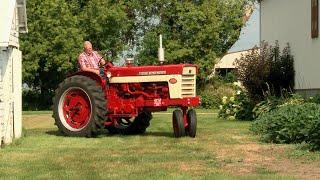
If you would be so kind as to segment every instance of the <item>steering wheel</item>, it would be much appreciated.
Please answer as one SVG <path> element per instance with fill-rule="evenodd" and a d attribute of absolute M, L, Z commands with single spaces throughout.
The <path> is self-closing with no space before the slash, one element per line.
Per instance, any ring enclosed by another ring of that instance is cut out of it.
<path fill-rule="evenodd" d="M 112 61 L 106 61 L 104 57 L 111 57 L 112 56 L 112 52 L 109 50 L 105 52 L 103 56 L 99 59 L 98 64 L 99 64 L 99 68 L 103 68 L 109 63 L 111 63 L 113 65 Z M 103 66 L 101 63 L 102 60 L 105 60 L 105 64 Z"/>

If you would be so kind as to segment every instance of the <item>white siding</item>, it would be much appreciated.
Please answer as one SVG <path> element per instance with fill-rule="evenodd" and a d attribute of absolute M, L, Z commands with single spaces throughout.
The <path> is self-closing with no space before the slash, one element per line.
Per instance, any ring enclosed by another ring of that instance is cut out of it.
<path fill-rule="evenodd" d="M 13 49 L 12 56 L 13 65 L 12 63 L 13 75 L 13 94 L 12 92 L 13 100 L 13 107 L 14 113 L 13 111 L 14 121 L 14 138 L 20 138 L 22 133 L 22 55 L 21 51 L 17 49 Z"/>
<path fill-rule="evenodd" d="M 13 138 L 17 138 L 21 137 L 22 124 L 21 123 L 22 117 L 22 113 L 21 102 L 22 104 L 21 95 L 21 51 L 15 48 L 10 48 L 6 49 L 1 49 L 0 58 L 0 86 L 1 84 L 0 91 L 0 145 L 2 141 L 6 144 L 11 143 Z"/>
<path fill-rule="evenodd" d="M 274 43 L 277 39 L 282 47 L 289 42 L 292 49 L 292 52 L 295 58 L 295 68 L 296 72 L 295 85 L 295 89 L 300 90 L 311 90 L 320 89 L 320 81 L 318 78 L 320 75 L 320 40 L 311 38 L 311 0 L 263 0 L 261 3 L 261 40 L 264 40 L 270 43 Z"/>
<path fill-rule="evenodd" d="M 0 19 L 0 145 L 7 144 L 11 143 L 13 139 L 21 137 L 22 125 L 22 77 L 21 62 L 22 62 L 21 51 L 17 48 L 19 48 L 19 27 L 26 31 L 26 19 L 25 19 L 19 24 L 19 16 L 26 18 L 26 16 L 24 15 L 18 15 L 17 5 L 16 1 L 8 0 L 0 0 L 0 10 L 1 14 Z M 21 0 L 19 7 L 21 10 L 25 10 L 25 0 Z"/>
<path fill-rule="evenodd" d="M 9 45 L 9 40 L 11 32 L 12 26 L 11 26 L 14 19 L 16 18 L 13 18 L 15 10 L 16 1 L 14 0 L 1 0 L 0 3 L 0 10 L 1 14 L 0 19 L 0 47 L 5 47 Z"/>
<path fill-rule="evenodd" d="M 6 144 L 11 143 L 13 136 L 13 121 L 12 116 L 13 118 L 12 111 L 12 58 L 10 57 L 12 53 L 12 49 L 10 48 L 5 51 L 2 49 L 1 55 L 2 53 L 2 57 L 0 60 L 0 64 L 2 75 L 2 89 L 4 93 L 3 94 L 1 98 L 2 103 L 2 107 L 1 111 L 3 112 L 2 115 L 1 123 L 2 127 L 1 132 L 1 141 L 2 141 Z"/>
<path fill-rule="evenodd" d="M 10 46 L 19 47 L 19 23 L 17 11 L 17 8 L 15 8 L 11 28 L 9 40 L 9 44 Z"/>

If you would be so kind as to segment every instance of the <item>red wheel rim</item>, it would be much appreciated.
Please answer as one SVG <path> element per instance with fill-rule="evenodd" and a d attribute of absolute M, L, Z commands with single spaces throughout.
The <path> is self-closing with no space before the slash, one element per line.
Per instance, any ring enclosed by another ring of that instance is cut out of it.
<path fill-rule="evenodd" d="M 60 107 L 63 115 L 64 120 L 62 123 L 67 126 L 68 129 L 73 130 L 80 130 L 84 128 L 89 122 L 91 117 L 91 103 L 89 98 L 87 94 L 85 91 L 79 88 L 71 88 L 68 90 L 63 94 L 60 102 L 62 107 Z"/>

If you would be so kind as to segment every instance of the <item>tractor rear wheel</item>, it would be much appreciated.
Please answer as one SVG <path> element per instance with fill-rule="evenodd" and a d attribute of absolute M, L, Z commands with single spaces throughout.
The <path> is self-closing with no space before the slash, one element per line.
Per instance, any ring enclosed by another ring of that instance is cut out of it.
<path fill-rule="evenodd" d="M 172 119 L 174 134 L 174 136 L 177 138 L 179 138 L 185 135 L 185 131 L 183 119 L 183 114 L 181 110 L 176 110 L 173 112 Z"/>
<path fill-rule="evenodd" d="M 71 136 L 84 136 L 89 137 L 96 136 L 100 131 L 103 126 L 106 116 L 106 102 L 105 95 L 100 86 L 95 81 L 88 77 L 77 75 L 68 78 L 63 81 L 55 91 L 55 95 L 53 99 L 53 116 L 56 124 L 60 132 L 66 135 Z"/>
<path fill-rule="evenodd" d="M 152 118 L 152 116 L 150 112 L 142 112 L 133 120 L 129 118 L 120 118 L 117 123 L 117 124 L 113 126 L 107 127 L 108 131 L 112 134 L 114 134 L 118 133 L 126 135 L 141 134 L 145 133 L 146 129 L 150 126 L 150 121 Z"/>
<path fill-rule="evenodd" d="M 187 114 L 187 118 L 188 126 L 186 130 L 187 130 L 189 136 L 194 138 L 196 136 L 197 124 L 197 118 L 196 111 L 193 109 L 189 109 L 191 110 L 188 110 Z"/>

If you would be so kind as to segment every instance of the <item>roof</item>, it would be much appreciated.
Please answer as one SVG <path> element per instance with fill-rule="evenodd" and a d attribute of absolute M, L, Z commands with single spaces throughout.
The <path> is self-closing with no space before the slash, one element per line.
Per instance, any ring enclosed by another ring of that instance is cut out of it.
<path fill-rule="evenodd" d="M 9 44 L 10 33 L 14 16 L 14 11 L 16 6 L 18 9 L 19 29 L 19 33 L 23 33 L 27 32 L 26 8 L 26 4 L 25 0 L 16 0 L 18 1 L 12 0 L 1 0 L 0 3 L 0 13 L 1 11 L 0 20 L 0 46 L 8 46 Z"/>
<path fill-rule="evenodd" d="M 248 54 L 249 50 L 244 50 L 246 51 L 242 51 L 231 53 L 226 54 L 223 58 L 219 60 L 217 64 L 215 65 L 214 69 L 232 69 L 236 68 L 236 67 L 235 63 L 236 59 L 240 59 L 242 55 Z"/>
<path fill-rule="evenodd" d="M 241 29 L 240 35 L 238 39 L 228 51 L 228 53 L 231 53 L 245 50 L 250 49 L 256 46 L 259 47 L 260 43 L 260 6 L 259 4 L 255 4 L 252 8 L 253 8 L 253 12 L 246 23 Z"/>

